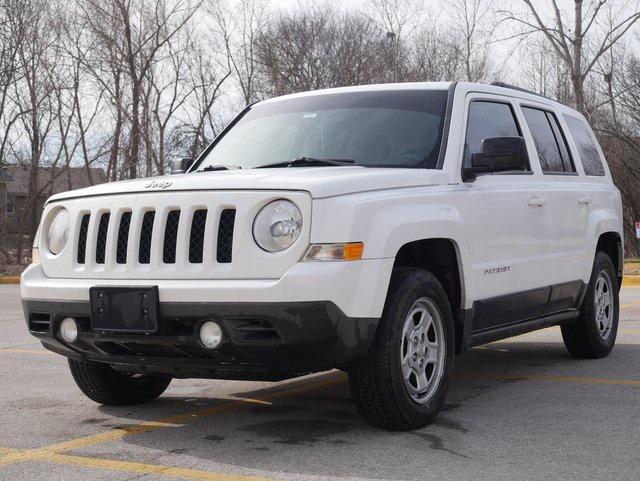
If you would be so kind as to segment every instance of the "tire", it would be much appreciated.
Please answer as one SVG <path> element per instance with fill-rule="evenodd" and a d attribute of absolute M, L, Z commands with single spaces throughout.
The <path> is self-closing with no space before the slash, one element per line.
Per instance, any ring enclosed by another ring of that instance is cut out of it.
<path fill-rule="evenodd" d="M 610 258 L 605 252 L 597 251 L 595 258 L 592 273 L 581 309 L 580 316 L 574 321 L 561 326 L 562 336 L 566 347 L 572 356 L 578 358 L 604 358 L 610 353 L 614 346 L 617 334 L 619 315 L 619 290 L 616 270 Z M 610 304 L 608 308 L 601 309 L 606 303 L 608 298 Z M 599 303 L 598 298 L 603 298 L 605 302 Z M 603 294 L 599 293 L 604 284 Z"/>
<path fill-rule="evenodd" d="M 352 394 L 359 413 L 374 426 L 391 430 L 410 430 L 419 428 L 431 422 L 443 406 L 453 370 L 455 345 L 453 316 L 447 296 L 439 281 L 430 273 L 423 269 L 401 267 L 394 269 L 383 313 L 379 323 L 373 345 L 366 356 L 349 367 L 349 381 Z M 431 377 L 422 399 L 418 389 L 416 372 L 421 372 L 420 365 L 410 353 L 431 341 L 428 351 L 433 356 L 433 339 L 443 348 L 435 349 L 435 362 L 427 360 L 426 354 L 418 359 L 424 362 L 425 377 L 431 370 Z M 423 307 L 427 313 L 433 313 L 431 326 L 426 333 L 426 341 L 416 340 L 421 334 L 414 335 L 420 326 L 429 325 L 428 318 L 420 312 Z M 403 369 L 410 369 L 409 358 L 413 361 L 415 369 L 406 382 Z M 409 316 L 410 312 L 416 312 L 414 316 Z"/>
<path fill-rule="evenodd" d="M 149 402 L 160 396 L 166 389 L 171 381 L 171 377 L 145 375 L 137 376 L 119 372 L 114 369 L 108 364 L 88 361 L 80 361 L 69 359 L 69 365 L 73 378 L 80 389 L 87 397 L 100 404 L 112 406 L 123 406 L 134 405 Z"/>

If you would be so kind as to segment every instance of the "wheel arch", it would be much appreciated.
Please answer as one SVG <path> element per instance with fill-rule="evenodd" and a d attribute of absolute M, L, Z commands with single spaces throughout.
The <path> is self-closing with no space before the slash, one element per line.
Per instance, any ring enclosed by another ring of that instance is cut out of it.
<path fill-rule="evenodd" d="M 456 338 L 456 352 L 460 352 L 463 344 L 464 324 L 463 314 L 465 291 L 464 286 L 463 267 L 458 243 L 454 240 L 449 238 L 428 238 L 410 241 L 402 245 L 398 250 L 395 256 L 394 267 L 415 267 L 425 269 L 435 276 L 443 287 L 446 293 L 451 307 L 454 320 L 454 327 Z"/>
<path fill-rule="evenodd" d="M 599 234 L 594 254 L 594 259 L 596 253 L 599 251 L 606 253 L 611 259 L 617 272 L 618 282 L 618 288 L 621 287 L 624 265 L 624 256 L 623 252 L 622 239 L 619 233 L 614 231 L 610 231 Z"/>

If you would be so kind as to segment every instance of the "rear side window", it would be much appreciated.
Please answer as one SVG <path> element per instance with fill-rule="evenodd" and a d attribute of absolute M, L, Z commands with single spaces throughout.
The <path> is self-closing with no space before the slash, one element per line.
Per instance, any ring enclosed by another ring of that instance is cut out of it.
<path fill-rule="evenodd" d="M 605 172 L 600 155 L 589 128 L 585 122 L 575 117 L 565 114 L 564 118 L 567 123 L 570 133 L 577 147 L 583 166 L 586 175 L 593 176 L 604 176 Z"/>
<path fill-rule="evenodd" d="M 510 104 L 486 101 L 473 101 L 469 107 L 469 113 L 466 142 L 471 155 L 481 152 L 483 140 L 488 138 L 520 136 L 520 132 Z"/>
<path fill-rule="evenodd" d="M 576 172 L 571 161 L 565 139 L 561 131 L 556 118 L 554 114 L 543 110 L 529 107 L 523 107 L 522 109 L 534 140 L 537 150 L 543 172 L 555 173 Z"/>

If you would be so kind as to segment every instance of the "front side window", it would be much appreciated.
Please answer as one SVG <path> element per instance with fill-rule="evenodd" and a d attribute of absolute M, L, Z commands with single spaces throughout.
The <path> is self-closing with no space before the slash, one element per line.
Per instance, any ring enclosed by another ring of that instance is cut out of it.
<path fill-rule="evenodd" d="M 570 133 L 577 147 L 580 158 L 586 175 L 593 176 L 604 176 L 605 172 L 599 152 L 588 126 L 584 121 L 570 115 L 564 114 L 564 118 L 567 123 Z"/>
<path fill-rule="evenodd" d="M 320 94 L 261 103 L 250 108 L 203 156 L 195 170 L 224 166 L 244 168 L 281 167 L 296 159 L 329 159 L 366 167 L 395 167 L 435 169 L 439 158 L 448 92 L 444 90 L 408 90 L 404 91 L 363 92 Z"/>
<path fill-rule="evenodd" d="M 535 108 L 527 107 L 523 107 L 522 109 L 537 149 L 538 155 L 541 165 L 542 171 L 552 173 L 573 172 L 575 171 L 571 162 L 565 140 L 555 117 L 552 113 Z"/>
<path fill-rule="evenodd" d="M 511 137 L 520 136 L 520 132 L 512 109 L 509 104 L 481 100 L 483 101 L 474 101 L 470 103 L 467 127 L 466 141 L 469 155 L 477 154 L 482 152 L 482 143 L 484 139 L 500 137 Z"/>

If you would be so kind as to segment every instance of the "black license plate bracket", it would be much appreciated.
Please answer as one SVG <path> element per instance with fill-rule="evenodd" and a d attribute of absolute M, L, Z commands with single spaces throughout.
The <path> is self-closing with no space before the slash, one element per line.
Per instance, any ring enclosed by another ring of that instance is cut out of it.
<path fill-rule="evenodd" d="M 157 286 L 126 287 L 100 286 L 90 287 L 91 326 L 92 330 L 102 332 L 147 333 L 158 333 L 158 310 L 159 298 Z"/>

